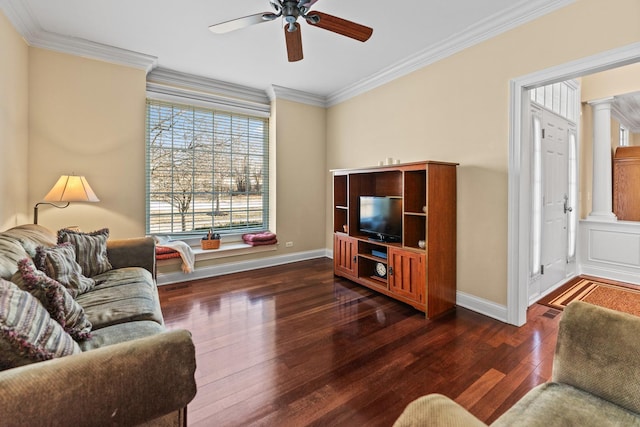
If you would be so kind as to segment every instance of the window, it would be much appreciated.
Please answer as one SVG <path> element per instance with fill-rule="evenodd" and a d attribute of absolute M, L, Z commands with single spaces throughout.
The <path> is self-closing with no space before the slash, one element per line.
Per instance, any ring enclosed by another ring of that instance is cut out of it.
<path fill-rule="evenodd" d="M 575 81 L 566 81 L 558 83 L 550 84 L 545 86 L 539 87 L 530 91 L 530 99 L 535 103 L 573 122 L 577 122 L 577 104 L 578 86 Z"/>
<path fill-rule="evenodd" d="M 148 99 L 146 130 L 147 166 L 146 170 L 147 180 L 146 202 L 147 214 L 147 234 L 196 234 L 213 229 L 220 233 L 255 231 L 268 228 L 269 196 L 268 170 L 269 134 L 268 118 L 227 112 L 201 107 Z"/>
<path fill-rule="evenodd" d="M 532 161 L 532 198 L 531 202 L 532 206 L 532 215 L 531 222 L 532 226 L 531 233 L 531 257 L 530 261 L 531 276 L 534 277 L 541 274 L 542 234 L 543 185 L 542 178 L 542 128 L 540 116 L 533 115 L 532 120 L 532 148 L 533 152 Z"/>
<path fill-rule="evenodd" d="M 576 255 L 577 223 L 578 199 L 578 151 L 576 134 L 574 129 L 569 130 L 569 151 L 568 158 L 569 162 L 568 169 L 568 198 L 567 200 L 568 206 L 572 208 L 568 215 L 568 240 L 567 257 L 568 261 L 573 261 Z"/>
<path fill-rule="evenodd" d="M 619 146 L 629 146 L 629 132 L 627 128 L 620 124 L 619 129 Z"/>

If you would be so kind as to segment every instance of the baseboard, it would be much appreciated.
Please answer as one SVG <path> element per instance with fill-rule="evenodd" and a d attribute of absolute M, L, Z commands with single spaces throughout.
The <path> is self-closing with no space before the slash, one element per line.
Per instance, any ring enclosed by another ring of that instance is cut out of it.
<path fill-rule="evenodd" d="M 456 291 L 456 305 L 473 311 L 495 319 L 505 323 L 507 323 L 507 307 L 488 300 L 459 291 Z"/>
<path fill-rule="evenodd" d="M 640 285 L 640 278 L 636 272 L 630 272 L 624 271 L 614 268 L 607 268 L 591 265 L 582 265 L 580 268 L 580 274 L 583 275 L 598 277 L 600 278 Z"/>
<path fill-rule="evenodd" d="M 157 282 L 159 286 L 201 279 L 234 273 L 264 268 L 306 260 L 326 257 L 326 249 L 320 249 L 311 251 L 299 252 L 291 254 L 262 258 L 254 260 L 226 263 L 218 265 L 198 268 L 192 273 L 186 274 L 180 271 L 165 273 L 159 273 L 157 277 Z"/>

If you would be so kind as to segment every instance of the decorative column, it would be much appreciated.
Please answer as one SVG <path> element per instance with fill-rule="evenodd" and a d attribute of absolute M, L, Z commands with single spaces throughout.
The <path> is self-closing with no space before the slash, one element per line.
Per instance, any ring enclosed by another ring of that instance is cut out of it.
<path fill-rule="evenodd" d="M 587 219 L 601 221 L 614 221 L 618 219 L 612 211 L 612 163 L 611 152 L 612 148 L 611 141 L 611 105 L 614 97 L 610 97 L 588 102 L 592 106 L 593 118 L 593 164 L 592 187 L 592 210 Z"/>

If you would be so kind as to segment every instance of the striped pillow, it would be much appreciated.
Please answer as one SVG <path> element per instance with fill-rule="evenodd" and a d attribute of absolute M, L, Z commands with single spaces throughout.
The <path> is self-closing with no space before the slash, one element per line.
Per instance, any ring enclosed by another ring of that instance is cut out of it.
<path fill-rule="evenodd" d="M 72 243 L 76 251 L 76 260 L 81 267 L 84 275 L 88 277 L 92 277 L 103 273 L 112 269 L 112 266 L 109 261 L 107 254 L 107 242 L 109 235 L 109 228 L 104 228 L 93 232 L 85 233 L 67 229 L 62 229 L 58 231 L 58 243 L 68 242 Z"/>
<path fill-rule="evenodd" d="M 26 290 L 39 300 L 49 313 L 51 317 L 59 323 L 64 329 L 68 333 L 76 340 L 85 340 L 91 337 L 90 333 L 92 325 L 86 316 L 84 310 L 80 304 L 76 302 L 63 285 L 48 276 L 43 272 L 36 269 L 32 261 L 27 258 L 18 262 L 19 272 L 15 274 L 20 276 L 20 280 L 13 280 L 21 289 Z"/>
<path fill-rule="evenodd" d="M 65 286 L 74 298 L 79 295 L 91 290 L 95 285 L 95 281 L 83 275 L 81 267 L 76 261 L 75 249 L 71 243 L 63 243 L 54 247 L 46 248 L 41 246 L 36 249 L 36 255 L 34 259 L 35 264 L 39 270 L 43 271 L 49 276 Z"/>
<path fill-rule="evenodd" d="M 51 318 L 44 307 L 29 293 L 21 290 L 13 283 L 0 279 L 0 369 L 7 369 L 49 359 L 80 353 L 81 349 L 71 336 L 65 332 L 61 326 Z"/>

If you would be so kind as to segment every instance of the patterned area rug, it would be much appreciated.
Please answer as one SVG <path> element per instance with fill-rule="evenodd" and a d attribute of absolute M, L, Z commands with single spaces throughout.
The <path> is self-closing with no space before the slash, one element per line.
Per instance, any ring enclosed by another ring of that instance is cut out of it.
<path fill-rule="evenodd" d="M 583 278 L 571 285 L 567 285 L 567 289 L 562 288 L 551 296 L 542 299 L 538 303 L 558 309 L 563 310 L 566 305 L 575 300 L 581 300 L 596 305 L 640 316 L 640 286 L 634 288 L 600 282 L 590 279 Z"/>

